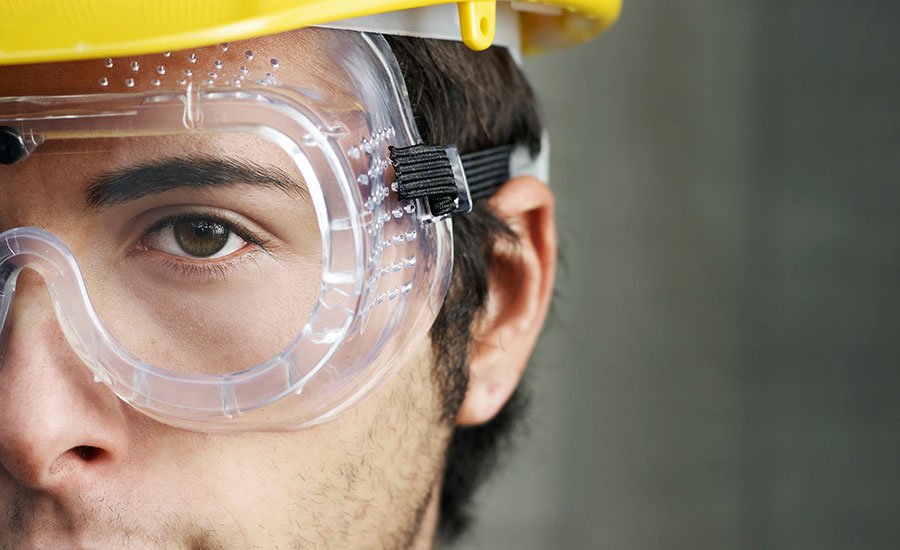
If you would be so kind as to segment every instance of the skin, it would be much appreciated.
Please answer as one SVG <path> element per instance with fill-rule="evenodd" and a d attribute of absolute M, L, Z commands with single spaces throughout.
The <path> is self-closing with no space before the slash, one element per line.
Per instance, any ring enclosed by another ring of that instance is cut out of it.
<path fill-rule="evenodd" d="M 401 370 L 365 401 L 331 422 L 295 432 L 197 433 L 162 424 L 129 407 L 92 376 L 66 342 L 40 276 L 23 271 L 5 329 L 6 353 L 0 365 L 0 548 L 429 548 L 433 542 L 444 450 L 454 427 L 441 420 L 439 391 L 432 378 L 434 362 L 428 337 L 413 345 Z M 202 205 L 233 213 L 270 231 L 283 244 L 276 257 L 314 284 L 319 274 L 296 266 L 318 259 L 316 248 L 281 226 L 277 206 L 287 200 L 276 192 L 173 190 L 100 212 L 86 204 L 85 190 L 94 173 L 172 152 L 173 144 L 158 142 L 139 147 L 105 144 L 93 153 L 84 141 L 70 149 L 41 146 L 41 154 L 16 166 L 0 168 L 0 231 L 22 226 L 42 227 L 60 237 L 73 251 L 86 272 L 128 262 L 139 267 L 163 254 L 130 228 L 160 208 Z M 456 423 L 470 426 L 491 420 L 515 389 L 543 324 L 554 280 L 556 247 L 552 197 L 542 181 L 516 177 L 491 198 L 491 207 L 513 227 L 522 243 L 498 250 L 490 307 L 479 323 L 470 359 L 471 381 Z M 9 67 L 0 69 L 0 96 L 96 88 L 96 62 L 59 65 L 53 68 Z M 253 362 L 292 335 L 274 330 L 260 341 L 229 333 L 214 345 L 232 345 L 243 361 Z M 281 37 L 251 41 L 232 50 L 281 51 L 285 72 L 305 67 L 295 78 L 317 79 L 322 68 L 288 54 Z M 188 344 L 159 343 L 164 331 L 133 340 L 138 351 L 162 361 Z M 209 139 L 196 147 L 234 157 L 254 145 Z M 306 42 L 308 54 L 315 60 L 316 34 L 290 38 Z M 262 158 L 266 164 L 284 167 L 277 155 Z M 299 219 L 307 231 L 316 232 L 314 220 Z M 96 302 L 116 303 L 114 291 Z"/>

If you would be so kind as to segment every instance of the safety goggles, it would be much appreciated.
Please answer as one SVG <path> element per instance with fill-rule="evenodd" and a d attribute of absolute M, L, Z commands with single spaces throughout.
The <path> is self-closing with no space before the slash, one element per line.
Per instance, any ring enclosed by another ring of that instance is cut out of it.
<path fill-rule="evenodd" d="M 160 54 L 16 67 L 16 83 L 0 70 L 0 185 L 25 192 L 33 182 L 58 182 L 86 221 L 73 230 L 68 220 L 42 227 L 4 227 L 0 240 L 0 348 L 14 328 L 18 287 L 35 290 L 21 281 L 42 280 L 68 344 L 94 376 L 134 408 L 169 425 L 196 430 L 294 429 L 328 420 L 365 397 L 403 363 L 409 348 L 426 337 L 446 295 L 453 253 L 450 216 L 467 213 L 473 200 L 516 173 L 534 171 L 526 155 L 508 146 L 460 157 L 453 147 L 420 145 L 397 62 L 381 35 L 347 30 L 307 28 L 259 39 Z"/>

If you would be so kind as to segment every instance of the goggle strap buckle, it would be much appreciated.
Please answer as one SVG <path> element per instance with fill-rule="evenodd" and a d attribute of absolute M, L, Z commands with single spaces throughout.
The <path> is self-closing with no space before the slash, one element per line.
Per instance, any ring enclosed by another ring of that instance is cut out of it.
<path fill-rule="evenodd" d="M 471 195 L 462 161 L 455 147 L 451 146 L 446 147 L 421 144 L 405 147 L 389 147 L 389 156 L 395 172 L 395 181 L 398 195 L 401 200 L 427 199 L 430 215 L 424 221 L 437 222 L 453 215 L 469 213 L 472 208 Z"/>

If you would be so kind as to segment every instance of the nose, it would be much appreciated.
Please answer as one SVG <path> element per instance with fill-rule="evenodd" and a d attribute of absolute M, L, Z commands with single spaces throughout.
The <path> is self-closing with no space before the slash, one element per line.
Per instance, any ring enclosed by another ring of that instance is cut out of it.
<path fill-rule="evenodd" d="M 127 450 L 126 418 L 120 401 L 103 385 L 95 383 L 92 375 L 69 346 L 58 323 L 44 283 L 40 276 L 29 270 L 22 270 L 18 277 L 14 299 L 6 304 L 9 308 L 0 333 L 0 482 L 4 473 L 26 487 L 50 492 L 65 490 L 92 481 L 118 467 Z"/>

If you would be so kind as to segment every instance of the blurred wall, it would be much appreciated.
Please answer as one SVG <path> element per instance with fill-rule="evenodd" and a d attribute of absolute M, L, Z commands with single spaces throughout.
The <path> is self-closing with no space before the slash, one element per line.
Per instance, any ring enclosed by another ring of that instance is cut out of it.
<path fill-rule="evenodd" d="M 900 203 L 900 5 L 894 2 L 657 0 L 625 0 L 622 20 L 599 42 L 526 60 L 552 137 L 552 184 L 556 190 L 564 263 L 553 320 L 530 372 L 534 396 L 530 432 L 481 496 L 480 523 L 461 548 L 788 549 L 900 549 Z"/>

